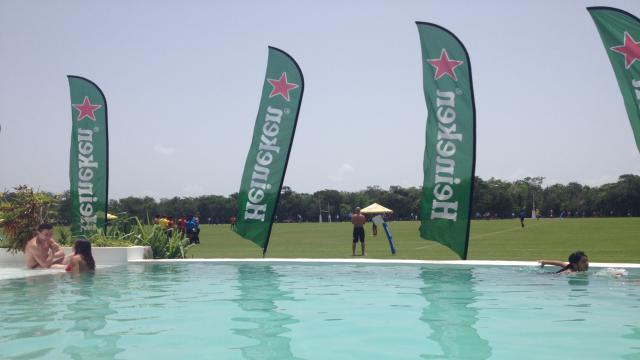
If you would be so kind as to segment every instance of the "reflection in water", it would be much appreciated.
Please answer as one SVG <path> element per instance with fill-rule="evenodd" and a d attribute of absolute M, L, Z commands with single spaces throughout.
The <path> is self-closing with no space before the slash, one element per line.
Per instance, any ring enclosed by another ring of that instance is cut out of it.
<path fill-rule="evenodd" d="M 579 274 L 572 274 L 568 275 L 560 274 L 566 276 L 568 280 L 568 284 L 574 286 L 584 286 L 586 287 L 584 288 L 573 288 L 570 290 L 580 292 L 585 292 L 589 289 L 585 286 L 589 286 L 589 281 L 588 274 L 581 273 Z M 578 296 L 582 296 L 580 295 L 575 295 Z"/>
<path fill-rule="evenodd" d="M 421 320 L 429 325 L 433 331 L 430 338 L 441 346 L 444 355 L 434 354 L 423 354 L 422 358 L 432 358 L 439 357 L 449 359 L 488 359 L 492 353 L 488 341 L 480 337 L 474 326 L 478 319 L 478 311 L 472 307 L 478 295 L 473 286 L 474 280 L 471 269 L 448 268 L 450 269 L 422 267 L 420 275 L 426 287 L 421 288 L 421 292 L 429 305 L 423 309 Z"/>
<path fill-rule="evenodd" d="M 290 330 L 285 326 L 299 322 L 290 315 L 278 310 L 275 302 L 292 300 L 290 293 L 279 289 L 280 277 L 270 265 L 261 266 L 253 265 L 238 265 L 238 279 L 240 295 L 238 299 L 232 300 L 248 315 L 233 318 L 233 320 L 257 325 L 257 327 L 237 329 L 233 329 L 234 333 L 258 341 L 258 344 L 241 348 L 244 359 L 297 359 L 293 355 L 290 348 L 290 338 L 282 335 Z"/>
<path fill-rule="evenodd" d="M 10 280 L 4 283 L 0 292 L 0 305 L 3 309 L 0 313 L 0 350 L 10 351 L 16 348 L 16 353 L 12 356 L 8 356 L 4 351 L 0 351 L 0 358 L 17 359 L 33 359 L 44 357 L 50 353 L 53 347 L 47 346 L 34 347 L 35 342 L 30 342 L 28 346 L 14 346 L 27 339 L 44 339 L 58 336 L 61 330 L 60 325 L 56 320 L 57 311 L 55 307 L 58 300 L 57 294 L 58 290 L 53 274 L 43 276 L 36 276 Z M 46 339 L 38 343 L 47 343 Z"/>
<path fill-rule="evenodd" d="M 62 351 L 73 359 L 115 359 L 116 355 L 124 350 L 116 346 L 120 336 L 113 334 L 98 334 L 97 332 L 105 328 L 108 316 L 116 313 L 110 306 L 110 297 L 118 297 L 117 284 L 94 286 L 94 273 L 88 273 L 71 275 L 72 288 L 71 293 L 78 299 L 67 306 L 68 312 L 62 317 L 66 320 L 74 321 L 74 325 L 66 331 L 72 333 L 80 332 L 75 345 L 69 345 Z M 101 278 L 101 281 L 109 282 L 108 278 Z"/>

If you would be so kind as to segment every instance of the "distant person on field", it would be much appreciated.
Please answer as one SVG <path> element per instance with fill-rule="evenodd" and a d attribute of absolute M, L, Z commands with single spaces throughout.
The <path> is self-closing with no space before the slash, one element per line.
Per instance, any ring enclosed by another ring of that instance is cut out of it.
<path fill-rule="evenodd" d="M 195 218 L 196 226 L 195 230 L 196 236 L 196 244 L 200 244 L 199 233 L 200 235 L 200 220 L 199 216 L 196 216 Z"/>
<path fill-rule="evenodd" d="M 229 218 L 230 228 L 232 230 L 236 229 L 235 228 L 235 227 L 237 220 L 236 216 L 232 216 Z"/>
<path fill-rule="evenodd" d="M 525 212 L 523 211 L 520 212 L 520 217 L 521 227 L 524 228 Z"/>
<path fill-rule="evenodd" d="M 190 218 L 186 225 L 187 235 L 190 241 L 190 244 L 198 244 L 200 243 L 199 236 L 200 229 L 199 228 L 199 223 L 196 218 L 197 217 L 193 216 L 188 217 Z"/>
<path fill-rule="evenodd" d="M 166 231 L 168 229 L 169 225 L 169 221 L 167 216 L 161 216 L 158 221 L 158 225 L 164 230 Z"/>
<path fill-rule="evenodd" d="M 186 220 L 184 216 L 180 216 L 178 219 L 177 223 L 178 231 L 183 234 L 185 234 L 186 230 Z"/>
<path fill-rule="evenodd" d="M 577 251 L 569 255 L 568 262 L 549 260 L 539 260 L 538 264 L 539 262 L 542 268 L 545 265 L 552 265 L 561 267 L 562 268 L 555 273 L 568 273 L 583 272 L 588 271 L 589 265 L 589 261 L 587 255 L 582 251 Z"/>
<path fill-rule="evenodd" d="M 377 236 L 377 226 L 375 222 L 374 222 L 372 218 L 371 220 L 372 224 L 372 234 L 373 236 Z"/>
<path fill-rule="evenodd" d="M 360 241 L 362 253 L 363 257 L 365 254 L 365 239 L 364 224 L 366 223 L 366 219 L 364 215 L 360 213 L 360 208 L 356 206 L 355 212 L 352 216 L 351 221 L 353 225 L 353 235 L 352 252 L 352 256 L 355 256 L 356 245 L 358 241 Z"/>
<path fill-rule="evenodd" d="M 169 216 L 165 219 L 167 220 L 165 232 L 166 232 L 167 237 L 171 238 L 173 234 L 174 226 L 174 221 L 172 216 Z"/>
<path fill-rule="evenodd" d="M 80 238 L 75 241 L 73 248 L 73 253 L 69 256 L 68 260 L 68 264 L 65 269 L 68 272 L 78 273 L 81 272 L 89 272 L 95 270 L 95 262 L 91 250 L 91 245 L 90 241 L 85 238 Z"/>
<path fill-rule="evenodd" d="M 42 268 L 46 269 L 47 268 L 56 267 L 53 265 L 61 265 L 65 257 L 64 251 L 60 247 L 53 238 L 53 227 L 51 224 L 43 223 L 38 226 L 36 236 L 29 240 L 26 245 L 24 250 L 26 266 L 31 269 Z"/>

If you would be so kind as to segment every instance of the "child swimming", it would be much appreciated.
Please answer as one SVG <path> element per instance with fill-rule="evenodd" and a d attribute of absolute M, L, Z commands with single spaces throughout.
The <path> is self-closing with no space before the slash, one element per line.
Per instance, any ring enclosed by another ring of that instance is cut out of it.
<path fill-rule="evenodd" d="M 568 262 L 552 260 L 539 260 L 538 262 L 541 266 L 548 265 L 561 266 L 559 267 L 563 267 L 555 273 L 571 273 L 588 271 L 589 265 L 589 261 L 587 255 L 582 251 L 577 251 L 569 255 Z"/>

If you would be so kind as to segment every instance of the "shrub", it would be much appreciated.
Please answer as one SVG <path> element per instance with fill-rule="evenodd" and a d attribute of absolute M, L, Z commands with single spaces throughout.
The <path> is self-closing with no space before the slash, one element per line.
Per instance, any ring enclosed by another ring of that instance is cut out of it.
<path fill-rule="evenodd" d="M 179 258 L 185 258 L 187 250 L 190 247 L 188 238 L 182 233 L 174 229 L 170 236 L 166 231 L 156 224 L 149 226 L 143 225 L 136 217 L 136 224 L 132 232 L 135 245 L 150 246 L 153 252 L 154 258 L 168 258 L 172 259 Z"/>
<path fill-rule="evenodd" d="M 14 188 L 14 192 L 3 192 L 0 198 L 0 219 L 3 219 L 2 224 L 4 237 L 3 244 L 12 252 L 23 251 L 26 244 L 35 234 L 35 230 L 42 222 L 55 222 L 52 218 L 52 209 L 57 203 L 57 198 L 50 194 L 42 192 L 34 192 L 32 188 L 22 185 Z"/>

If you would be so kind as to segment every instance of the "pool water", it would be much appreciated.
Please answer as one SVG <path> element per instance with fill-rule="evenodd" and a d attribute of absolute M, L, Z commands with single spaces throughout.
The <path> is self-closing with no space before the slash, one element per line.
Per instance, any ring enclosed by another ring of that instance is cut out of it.
<path fill-rule="evenodd" d="M 591 269 L 587 274 L 557 275 L 532 267 L 476 266 L 267 263 L 169 263 L 131 264 L 99 270 L 95 275 L 50 274 L 18 279 L 0 280 L 0 359 L 421 359 L 640 359 L 640 269 L 630 269 L 620 275 L 608 269 Z"/>

